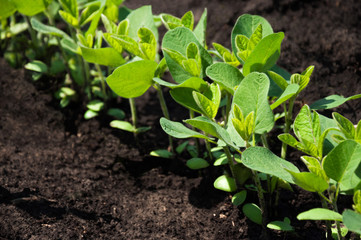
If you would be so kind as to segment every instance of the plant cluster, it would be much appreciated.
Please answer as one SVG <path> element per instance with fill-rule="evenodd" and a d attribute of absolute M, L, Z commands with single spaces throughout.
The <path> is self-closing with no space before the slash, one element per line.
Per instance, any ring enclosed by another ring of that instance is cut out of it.
<path fill-rule="evenodd" d="M 66 71 L 63 87 L 56 93 L 63 107 L 78 97 L 86 97 L 88 101 L 85 118 L 95 117 L 103 110 L 119 119 L 110 122 L 110 126 L 137 134 L 149 130 L 148 126 L 138 127 L 135 99 L 152 87 L 157 91 L 164 117 L 160 118 L 160 125 L 169 136 L 169 149 L 152 151 L 152 155 L 170 158 L 186 148 L 192 157 L 186 163 L 189 168 L 197 170 L 213 167 L 222 168 L 223 174 L 215 180 L 214 187 L 233 194 L 232 203 L 242 207 L 243 213 L 251 220 L 263 227 L 263 237 L 267 238 L 268 229 L 273 229 L 293 232 L 294 228 L 289 219 L 274 219 L 276 214 L 271 212 L 278 205 L 280 189 L 292 190 L 292 184 L 318 194 L 322 208 L 311 209 L 298 215 L 298 220 L 325 220 L 327 225 L 327 235 L 342 240 L 349 230 L 361 235 L 361 119 L 356 125 L 335 111 L 330 119 L 316 111 L 334 108 L 352 99 L 360 98 L 361 94 L 348 97 L 332 95 L 301 108 L 298 114 L 293 113 L 297 97 L 309 84 L 315 67 L 310 66 L 301 73 L 291 74 L 277 65 L 284 36 L 283 32 L 275 33 L 268 21 L 260 16 L 245 14 L 238 18 L 231 35 L 231 50 L 215 42 L 209 49 L 206 41 L 207 9 L 203 13 L 197 25 L 190 10 L 180 18 L 167 14 L 153 15 L 151 5 L 132 10 L 121 6 L 122 0 L 77 1 L 73 0 L 46 1 L 40 0 L 26 3 L 16 0 L 1 0 L 0 18 L 2 22 L 1 49 L 7 49 L 14 62 L 18 53 L 13 51 L 19 40 L 15 37 L 28 28 L 34 46 L 24 54 L 31 60 L 25 67 L 32 70 L 34 80 Z M 182 122 L 174 122 L 170 118 L 162 88 L 168 88 L 172 99 L 189 111 L 189 117 Z M 119 109 L 107 109 L 106 102 L 115 97 L 114 93 L 118 96 L 129 99 L 133 123 L 122 121 L 125 113 Z M 288 145 L 304 153 L 301 159 L 308 171 L 302 171 L 286 158 Z M 353 210 L 349 209 L 339 213 L 337 202 L 340 195 L 353 195 Z M 271 151 L 269 144 L 270 137 L 275 135 L 275 129 L 282 129 L 283 133 L 278 136 L 281 151 L 278 155 Z M 243 204 L 249 191 L 257 191 L 259 202 Z M 172 138 L 194 139 L 195 147 L 187 141 L 175 148 Z M 160 44 L 158 29 L 163 24 L 167 30 Z M 59 22 L 66 23 L 68 30 L 61 30 L 56 27 Z M 170 71 L 173 81 L 168 81 L 163 77 L 166 71 Z M 16 10 L 23 15 L 25 22 L 19 21 Z M 44 57 L 49 50 L 53 55 Z"/>

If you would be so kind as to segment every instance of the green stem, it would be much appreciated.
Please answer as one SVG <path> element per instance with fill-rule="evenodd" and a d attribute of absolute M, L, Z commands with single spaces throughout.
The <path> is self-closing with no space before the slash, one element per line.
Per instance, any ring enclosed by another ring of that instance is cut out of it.
<path fill-rule="evenodd" d="M 136 131 L 137 128 L 137 117 L 136 106 L 135 99 L 133 98 L 129 98 L 129 102 L 131 110 L 132 122 L 133 126 Z M 135 131 L 134 134 L 135 138 L 137 135 L 137 134 Z"/>
<path fill-rule="evenodd" d="M 200 143 L 199 138 L 197 138 L 195 139 L 196 143 L 197 156 L 199 156 L 200 152 Z M 192 119 L 195 117 L 194 112 L 193 110 L 189 110 L 191 120 Z M 196 130 L 195 129 L 192 125 L 192 130 Z M 212 158 L 212 156 L 209 157 Z M 206 140 L 205 142 L 207 142 Z"/>
<path fill-rule="evenodd" d="M 90 80 L 90 75 L 89 71 L 90 71 L 89 65 L 80 55 L 76 54 L 77 56 L 77 61 L 80 66 L 81 70 L 83 74 L 84 80 L 84 88 L 89 91 L 88 94 L 88 98 L 91 99 L 92 99 L 92 91 L 91 93 L 89 78 Z M 72 38 L 76 44 L 77 41 L 77 38 L 74 30 L 72 26 L 69 26 L 70 31 Z M 75 30 L 80 32 L 80 30 L 79 29 L 75 29 Z"/>
<path fill-rule="evenodd" d="M 231 93 L 230 95 L 227 91 L 227 102 L 225 116 L 225 126 L 228 122 L 228 120 L 231 107 L 232 102 L 232 98 Z"/>
<path fill-rule="evenodd" d="M 206 147 L 209 157 L 211 163 L 213 164 L 214 162 L 213 155 L 212 155 L 210 142 L 205 139 L 205 143 Z"/>
<path fill-rule="evenodd" d="M 98 72 L 99 76 L 101 80 L 102 92 L 104 96 L 105 102 L 108 98 L 107 91 L 106 92 L 106 87 L 105 83 L 106 81 L 103 74 L 101 69 L 99 65 L 100 64 L 95 64 L 95 66 Z"/>
<path fill-rule="evenodd" d="M 336 191 L 334 196 L 332 192 L 330 195 L 332 202 L 333 208 L 336 212 L 340 212 L 338 210 L 337 201 L 339 190 L 339 184 L 337 184 L 337 186 Z M 340 223 L 339 221 L 335 221 L 336 226 L 337 228 L 337 232 L 338 240 L 344 239 L 342 237 Z"/>
<path fill-rule="evenodd" d="M 60 37 L 55 37 L 57 41 L 58 46 L 60 50 L 61 55 L 63 59 L 66 70 L 69 77 L 71 77 L 71 73 L 68 61 L 68 57 L 66 55 L 64 48 L 62 47 Z M 55 26 L 54 21 L 50 14 L 49 15 L 48 11 L 44 11 L 44 13 L 48 19 L 49 23 L 51 26 Z"/>
<path fill-rule="evenodd" d="M 285 119 L 285 126 L 284 133 L 289 133 L 290 131 L 293 114 L 293 110 L 294 104 L 296 97 L 297 96 L 293 96 L 289 101 L 289 105 L 287 110 L 286 103 L 284 103 Z M 281 153 L 281 157 L 284 159 L 286 158 L 287 150 L 287 144 L 283 142 L 282 145 Z"/>
<path fill-rule="evenodd" d="M 37 35 L 33 28 L 32 28 L 29 17 L 24 15 L 25 16 L 23 16 L 28 26 L 28 30 L 30 34 L 30 36 L 35 48 L 35 50 L 39 50 L 39 43 L 36 35 Z"/>
<path fill-rule="evenodd" d="M 332 239 L 331 223 L 331 222 L 326 220 L 327 232 L 327 239 Z M 329 199 L 328 199 L 321 193 L 318 194 L 322 197 L 322 207 L 326 209 L 328 209 L 327 202 L 329 202 Z"/>
<path fill-rule="evenodd" d="M 269 144 L 268 143 L 266 134 L 262 134 L 261 136 L 261 140 L 264 147 L 269 149 Z"/>
<path fill-rule="evenodd" d="M 263 190 L 260 179 L 256 171 L 252 170 L 254 181 L 256 185 L 259 201 L 260 206 L 262 215 L 262 234 L 265 239 L 267 239 L 269 238 L 267 229 L 268 217 L 267 208 L 265 198 L 263 192 Z"/>
<path fill-rule="evenodd" d="M 233 158 L 230 151 L 228 147 L 223 147 L 223 149 L 227 157 L 228 162 L 232 175 L 232 176 L 236 181 L 236 185 L 238 190 L 238 183 L 235 172 L 235 166 L 233 160 Z"/>
<path fill-rule="evenodd" d="M 163 114 L 166 119 L 170 120 L 169 112 L 167 107 L 166 103 L 161 86 L 157 83 L 154 86 L 157 91 L 162 111 Z M 174 153 L 173 138 L 169 135 L 168 134 L 169 142 L 169 147 L 171 152 Z"/>

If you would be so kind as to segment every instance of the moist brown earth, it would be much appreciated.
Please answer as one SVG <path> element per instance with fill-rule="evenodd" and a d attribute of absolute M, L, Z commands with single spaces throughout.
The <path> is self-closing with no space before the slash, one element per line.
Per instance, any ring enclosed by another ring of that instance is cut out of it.
<path fill-rule="evenodd" d="M 103 117 L 86 121 L 81 117 L 85 106 L 73 104 L 65 110 L 60 109 L 53 97 L 53 87 L 45 88 L 40 84 L 34 84 L 24 70 L 12 70 L 4 60 L 0 61 L 0 239 L 260 239 L 261 228 L 247 219 L 239 208 L 232 205 L 230 195 L 212 188 L 216 173 L 190 171 L 185 165 L 186 155 L 172 160 L 148 156 L 150 151 L 167 147 L 167 136 L 159 127 L 160 109 L 154 90 L 137 99 L 138 108 L 141 125 L 152 126 L 152 130 L 140 136 L 138 144 L 131 134 L 111 129 L 108 125 L 110 119 Z M 361 0 L 347 0 L 300 1 L 294 0 L 266 1 L 257 0 L 249 1 L 189 1 L 145 1 L 131 0 L 124 4 L 133 9 L 145 4 L 151 4 L 155 14 L 166 12 L 180 17 L 190 9 L 198 20 L 204 8 L 208 8 L 208 43 L 215 42 L 230 46 L 230 35 L 232 27 L 239 16 L 245 13 L 261 15 L 269 21 L 276 32 L 281 30 L 285 33 L 279 65 L 291 72 L 300 72 L 310 65 L 316 65 L 310 84 L 301 96 L 299 106 L 333 94 L 348 96 L 361 93 L 361 11 Z M 271 232 L 271 239 L 325 239 L 325 225 L 321 222 L 296 220 L 297 214 L 314 207 L 320 207 L 319 197 L 295 187 L 294 192 L 283 191 L 278 209 L 278 221 L 288 216 L 297 231 L 290 233 Z M 355 123 L 361 118 L 361 100 L 353 100 L 334 110 L 343 114 Z M 172 119 L 179 120 L 186 118 L 186 111 L 171 100 L 166 92 Z M 351 208 L 350 198 L 342 198 L 340 202 L 341 208 Z M 130 116 L 125 99 L 118 103 Z M 249 192 L 248 202 L 257 202 L 256 195 Z M 298 162 L 297 153 L 291 151 L 290 160 Z M 331 111 L 320 112 L 330 117 Z"/>

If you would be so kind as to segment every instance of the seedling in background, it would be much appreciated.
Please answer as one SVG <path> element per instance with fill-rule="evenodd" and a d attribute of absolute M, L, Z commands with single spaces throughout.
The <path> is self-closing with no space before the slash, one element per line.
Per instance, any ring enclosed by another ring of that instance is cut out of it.
<path fill-rule="evenodd" d="M 339 130 L 335 128 L 328 128 L 321 132 L 321 126 L 320 117 L 316 111 L 312 115 L 309 107 L 305 105 L 296 118 L 294 124 L 294 131 L 298 141 L 289 134 L 280 135 L 279 138 L 285 143 L 302 151 L 311 156 L 303 156 L 301 158 L 308 168 L 310 172 L 297 173 L 289 170 L 296 184 L 305 190 L 318 193 L 323 204 L 323 208 L 319 209 L 312 209 L 298 215 L 298 219 L 303 220 L 321 220 L 334 221 L 337 228 L 337 238 L 342 240 L 342 231 L 340 223 L 343 217 L 338 212 L 337 200 L 340 193 L 346 194 L 351 193 L 358 188 L 361 183 L 361 179 L 359 175 L 359 166 L 361 162 L 361 145 L 354 140 L 345 140 L 345 138 L 355 139 L 355 128 L 351 122 L 337 113 L 333 113 L 334 119 L 338 126 Z M 346 137 L 340 135 L 336 135 L 339 142 L 326 156 L 324 150 L 324 143 L 329 132 L 335 130 L 342 132 Z M 328 234 L 331 234 L 331 224 L 327 222 L 328 228 Z M 329 210 L 326 204 L 331 204 L 333 209 Z"/>

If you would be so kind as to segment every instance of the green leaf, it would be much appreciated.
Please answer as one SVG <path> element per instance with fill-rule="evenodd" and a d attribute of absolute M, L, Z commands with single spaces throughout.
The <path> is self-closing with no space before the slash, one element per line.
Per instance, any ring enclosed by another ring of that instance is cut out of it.
<path fill-rule="evenodd" d="M 161 77 L 163 76 L 168 67 L 167 68 L 166 62 L 164 58 L 162 58 L 162 59 L 158 64 L 155 74 L 155 76 L 160 78 Z"/>
<path fill-rule="evenodd" d="M 237 35 L 235 40 L 235 44 L 237 51 L 237 55 L 244 61 L 246 60 L 250 52 L 248 52 L 244 55 L 245 54 L 241 52 L 247 51 L 248 46 L 249 42 L 249 38 L 244 35 Z"/>
<path fill-rule="evenodd" d="M 155 150 L 151 152 L 150 153 L 151 156 L 166 158 L 171 158 L 173 155 L 174 154 L 168 151 L 169 150 L 160 149 L 159 150 Z"/>
<path fill-rule="evenodd" d="M 79 27 L 79 23 L 78 19 L 73 16 L 69 13 L 61 10 L 59 10 L 59 14 L 63 20 L 67 22 L 67 23 L 75 28 L 78 28 Z"/>
<path fill-rule="evenodd" d="M 204 115 L 211 119 L 214 119 L 216 115 L 218 110 L 218 106 L 217 106 L 209 99 L 199 92 L 193 91 L 193 97 L 196 103 L 201 110 Z"/>
<path fill-rule="evenodd" d="M 14 4 L 16 6 L 16 10 L 17 10 L 22 14 L 28 16 L 33 16 L 39 13 L 44 11 L 46 7 L 43 0 L 34 0 L 30 1 L 18 0 L 11 0 Z"/>
<path fill-rule="evenodd" d="M 125 61 L 123 57 L 113 48 L 99 48 L 97 49 L 89 48 L 81 46 L 82 55 L 84 59 L 88 62 L 107 66 L 116 67 L 121 65 L 125 63 Z"/>
<path fill-rule="evenodd" d="M 220 190 L 228 192 L 232 192 L 236 191 L 237 187 L 236 186 L 236 182 L 234 178 L 224 175 L 222 175 L 215 180 L 214 185 L 215 188 Z"/>
<path fill-rule="evenodd" d="M 102 14 L 101 13 L 101 18 L 104 26 L 107 33 L 113 34 L 116 33 L 117 27 L 115 24 L 115 23 L 108 19 L 106 15 Z"/>
<path fill-rule="evenodd" d="M 263 73 L 251 73 L 243 79 L 236 91 L 235 91 L 232 105 L 232 109 L 235 104 L 239 106 L 242 111 L 243 115 L 246 116 L 253 111 L 255 114 L 255 133 L 262 134 L 269 131 L 273 128 L 274 124 L 274 117 L 271 109 L 268 102 L 267 95 L 269 87 L 269 80 L 267 76 Z"/>
<path fill-rule="evenodd" d="M 207 118 L 202 116 L 201 116 L 190 119 L 184 121 L 192 126 L 201 130 L 208 134 L 212 135 L 216 137 L 224 142 L 228 145 L 232 147 L 236 148 L 233 143 L 227 131 L 215 122 L 214 122 Z"/>
<path fill-rule="evenodd" d="M 318 100 L 310 105 L 311 109 L 316 109 L 314 110 L 323 109 L 329 109 L 337 107 L 350 100 L 361 98 L 361 94 L 357 94 L 346 98 L 342 96 L 338 95 L 331 95 L 319 100 Z"/>
<path fill-rule="evenodd" d="M 305 164 L 309 170 L 311 172 L 317 175 L 327 181 L 329 180 L 319 161 L 319 160 L 314 157 L 308 156 L 302 156 L 301 159 Z"/>
<path fill-rule="evenodd" d="M 279 140 L 280 140 L 285 143 L 292 147 L 305 153 L 308 153 L 309 155 L 309 152 L 303 144 L 299 142 L 291 135 L 287 133 L 283 134 L 278 135 Z"/>
<path fill-rule="evenodd" d="M 265 37 L 273 33 L 273 30 L 271 26 L 268 22 L 267 20 L 262 17 L 255 15 L 244 14 L 237 19 L 236 23 L 233 28 L 231 36 L 231 40 L 233 52 L 235 52 L 237 57 L 238 53 L 236 46 L 235 41 L 237 35 L 243 35 L 249 39 L 256 29 L 261 23 L 262 27 L 262 36 Z"/>
<path fill-rule="evenodd" d="M 361 214 L 361 190 L 358 190 L 354 192 L 353 201 L 354 202 L 353 207 L 355 211 Z"/>
<path fill-rule="evenodd" d="M 248 218 L 255 223 L 262 225 L 262 215 L 261 210 L 256 204 L 250 203 L 248 203 L 243 206 L 242 210 L 246 217 Z"/>
<path fill-rule="evenodd" d="M 210 140 L 210 138 L 198 132 L 192 130 L 186 127 L 182 124 L 181 123 L 172 121 L 162 117 L 160 120 L 160 124 L 163 130 L 169 135 L 176 138 L 189 138 L 193 137 L 197 138 L 201 138 L 205 139 Z"/>
<path fill-rule="evenodd" d="M 291 163 L 279 157 L 272 153 L 269 149 L 261 147 L 250 147 L 243 152 L 242 157 L 242 163 L 247 167 L 254 170 L 268 174 L 273 175 L 290 183 L 295 183 L 292 176 L 286 169 L 297 173 L 299 171 L 297 167 Z"/>
<path fill-rule="evenodd" d="M 219 166 L 223 165 L 228 164 L 228 160 L 226 155 L 224 154 L 220 155 L 214 162 L 213 165 L 215 166 Z"/>
<path fill-rule="evenodd" d="M 118 95 L 125 98 L 133 98 L 141 96 L 152 84 L 153 80 L 154 73 L 157 67 L 157 63 L 153 61 L 149 60 L 141 60 L 139 61 L 131 62 L 116 68 L 110 76 L 108 76 L 106 80 L 110 88 Z"/>
<path fill-rule="evenodd" d="M 114 48 L 118 53 L 122 54 L 123 50 L 123 45 L 120 40 L 118 40 L 112 37 L 112 34 L 108 33 L 104 33 L 103 36 L 104 38 L 110 46 Z"/>
<path fill-rule="evenodd" d="M 179 154 L 181 154 L 186 148 L 189 143 L 189 141 L 186 141 L 176 147 L 176 152 Z"/>
<path fill-rule="evenodd" d="M 110 108 L 107 112 L 107 114 L 114 117 L 118 119 L 124 119 L 125 117 L 125 112 L 123 110 L 115 108 Z"/>
<path fill-rule="evenodd" d="M 92 18 L 90 25 L 88 29 L 85 33 L 85 36 L 88 36 L 89 34 L 94 35 L 97 29 L 101 16 L 101 15 L 104 10 L 106 1 L 101 0 L 100 3 L 101 3 L 99 9 Z"/>
<path fill-rule="evenodd" d="M 349 230 L 358 234 L 361 234 L 361 214 L 348 209 L 344 211 L 342 215 L 343 219 L 343 222 L 345 225 Z"/>
<path fill-rule="evenodd" d="M 357 125 L 355 132 L 355 140 L 359 143 L 361 144 L 361 120 L 360 120 Z"/>
<path fill-rule="evenodd" d="M 193 31 L 194 23 L 194 19 L 193 12 L 191 11 L 189 11 L 185 13 L 181 19 L 181 23 L 184 27 L 188 28 L 192 31 Z"/>
<path fill-rule="evenodd" d="M 327 220 L 342 221 L 342 217 L 341 214 L 338 213 L 328 209 L 322 208 L 313 208 L 313 209 L 300 213 L 297 217 L 298 220 Z"/>
<path fill-rule="evenodd" d="M 199 113 L 202 113 L 202 111 L 198 106 L 193 97 L 193 95 L 194 89 L 190 88 L 177 87 L 177 88 L 172 89 L 170 92 L 171 95 L 174 100 L 181 105 L 189 109 Z"/>
<path fill-rule="evenodd" d="M 147 28 L 151 31 L 152 31 L 156 40 L 157 43 L 158 41 L 158 30 L 156 26 L 155 25 L 152 12 L 152 8 L 150 5 L 146 5 L 139 8 L 131 12 L 127 17 L 129 21 L 129 37 L 134 38 L 132 39 L 137 40 L 138 36 L 138 29 L 142 27 Z"/>
<path fill-rule="evenodd" d="M 200 78 L 193 77 L 188 79 L 182 83 L 178 85 L 172 85 L 168 83 L 164 84 L 164 83 L 161 85 L 165 85 L 173 90 L 169 91 L 171 95 L 174 100 L 181 105 L 187 108 L 197 112 L 202 113 L 201 109 L 198 106 L 193 97 L 193 91 L 195 90 L 200 92 L 204 92 L 208 87 L 208 85 L 205 81 Z M 156 81 L 159 82 L 159 80 Z"/>
<path fill-rule="evenodd" d="M 160 17 L 163 23 L 168 30 L 171 30 L 177 27 L 178 27 L 182 26 L 181 19 L 178 18 L 169 14 L 161 14 Z"/>
<path fill-rule="evenodd" d="M 282 32 L 271 34 L 262 39 L 251 53 L 243 66 L 243 75 L 246 76 L 252 72 L 264 72 L 271 68 L 277 61 L 280 55 L 280 50 L 282 41 L 284 37 L 284 33 Z"/>
<path fill-rule="evenodd" d="M 100 2 L 95 2 L 95 3 L 88 5 L 82 12 L 80 17 L 79 24 L 81 26 L 83 26 L 93 20 L 96 16 L 100 7 Z"/>
<path fill-rule="evenodd" d="M 130 123 L 125 121 L 114 120 L 110 122 L 110 125 L 111 127 L 123 130 L 130 132 L 136 132 L 136 130 L 134 126 Z"/>
<path fill-rule="evenodd" d="M 290 224 L 290 223 L 289 219 L 287 218 L 286 217 L 284 221 L 273 221 L 267 224 L 267 227 L 271 229 L 282 231 L 294 231 L 293 225 L 292 227 Z M 286 220 L 287 219 L 288 219 L 288 221 Z"/>
<path fill-rule="evenodd" d="M 355 128 L 352 122 L 338 113 L 337 112 L 333 112 L 332 115 L 342 133 L 344 134 L 346 138 L 351 139 L 355 139 L 355 133 L 356 135 Z"/>
<path fill-rule="evenodd" d="M 271 78 L 283 91 L 286 90 L 286 89 L 289 84 L 284 78 L 284 77 L 273 71 L 267 71 L 268 74 Z"/>
<path fill-rule="evenodd" d="M 319 118 L 317 113 L 314 113 L 312 118 L 311 111 L 308 105 L 304 105 L 297 116 L 294 122 L 294 133 L 303 144 L 309 143 L 313 145 L 317 148 L 319 140 L 321 135 L 321 131 Z M 316 153 L 312 153 L 313 156 L 318 156 L 317 151 Z"/>
<path fill-rule="evenodd" d="M 232 198 L 232 204 L 236 206 L 238 206 L 242 204 L 245 200 L 247 195 L 247 191 L 246 190 L 242 190 L 242 191 L 235 194 Z"/>
<path fill-rule="evenodd" d="M 188 160 L 186 164 L 190 169 L 196 170 L 206 168 L 209 166 L 209 163 L 205 160 L 201 158 L 193 158 L 189 160 Z"/>
<path fill-rule="evenodd" d="M 151 60 L 155 60 L 156 55 L 157 51 L 157 43 L 154 35 L 152 31 L 147 28 L 139 28 L 138 32 L 138 36 L 140 40 L 139 43 L 141 49 L 146 58 L 147 59 Z"/>
<path fill-rule="evenodd" d="M 118 24 L 116 34 L 119 35 L 128 35 L 129 33 L 129 19 L 125 19 Z"/>
<path fill-rule="evenodd" d="M 259 24 L 249 39 L 248 45 L 247 48 L 248 50 L 253 51 L 253 50 L 256 46 L 261 41 L 262 37 L 262 30 L 263 32 L 262 24 Z"/>
<path fill-rule="evenodd" d="M 189 75 L 196 77 L 200 77 L 201 71 L 200 67 L 195 59 L 185 59 L 187 60 L 183 60 L 182 63 L 183 69 L 189 73 L 191 74 Z"/>
<path fill-rule="evenodd" d="M 280 105 L 289 99 L 293 96 L 298 92 L 299 86 L 296 84 L 292 84 L 288 85 L 280 97 L 271 105 L 271 109 L 273 110 Z"/>
<path fill-rule="evenodd" d="M 76 18 L 78 18 L 78 9 L 77 0 L 59 0 L 63 9 L 72 16 Z"/>
<path fill-rule="evenodd" d="M 207 19 L 207 9 L 204 9 L 204 11 L 201 16 L 198 23 L 193 32 L 200 43 L 204 48 L 206 45 L 206 37 Z"/>
<path fill-rule="evenodd" d="M 167 53 L 172 60 L 178 64 L 178 65 L 183 66 L 183 61 L 187 60 L 187 58 L 177 51 L 165 48 L 163 48 L 163 51 Z"/>
<path fill-rule="evenodd" d="M 104 102 L 103 102 L 99 100 L 94 100 L 90 101 L 87 105 L 87 108 L 93 111 L 98 112 L 104 108 Z"/>
<path fill-rule="evenodd" d="M 203 111 L 201 112 L 210 118 L 213 119 L 216 117 L 221 100 L 221 91 L 219 86 L 220 85 L 212 83 L 207 89 L 204 93 L 204 95 L 194 91 L 193 93 L 193 97 L 198 107 Z"/>
<path fill-rule="evenodd" d="M 332 139 L 332 135 L 335 134 L 340 134 L 339 130 L 333 130 L 333 129 L 337 129 L 337 124 L 334 120 L 319 114 L 319 116 L 321 127 L 321 132 L 324 133 L 326 129 L 333 128 L 330 131 L 329 129 L 328 135 L 324 137 L 323 146 L 323 154 L 325 155 L 329 153 L 338 143 L 337 143 Z"/>
<path fill-rule="evenodd" d="M 111 34 L 110 37 L 118 43 L 121 47 L 125 49 L 130 53 L 134 55 L 138 56 L 143 59 L 148 59 L 140 49 L 138 42 L 131 38 L 131 37 L 124 35 L 119 35 Z M 105 33 L 104 35 L 109 44 L 110 44 L 114 47 L 112 43 L 108 41 L 109 37 L 110 36 Z"/>
<path fill-rule="evenodd" d="M 46 73 L 48 72 L 48 68 L 46 64 L 38 60 L 34 60 L 34 61 L 28 63 L 24 66 L 25 68 L 26 69 L 37 72 L 42 73 Z"/>
<path fill-rule="evenodd" d="M 42 23 L 36 19 L 35 18 L 31 18 L 31 24 L 33 29 L 41 33 L 46 34 L 53 35 L 53 36 L 70 38 L 66 33 L 59 29 L 51 26 L 46 25 Z"/>
<path fill-rule="evenodd" d="M 89 110 L 86 111 L 84 115 L 84 119 L 88 120 L 97 116 L 98 116 L 98 112 L 94 111 L 89 109 Z"/>
<path fill-rule="evenodd" d="M 361 181 L 361 167 L 360 163 L 361 161 L 361 145 L 356 142 L 352 140 L 345 140 L 335 147 L 326 157 L 323 161 L 323 167 L 328 177 L 329 177 L 340 183 L 340 187 L 341 191 L 345 191 L 350 190 L 356 187 Z"/>
<path fill-rule="evenodd" d="M 224 88 L 231 94 L 233 95 L 237 86 L 240 84 L 244 77 L 243 76 L 241 72 L 237 68 L 230 65 L 226 63 L 214 63 L 206 69 L 206 72 L 207 76 Z"/>
<path fill-rule="evenodd" d="M 5 19 L 11 16 L 15 11 L 16 13 L 16 7 L 12 0 L 0 0 L 0 7 L 1 5 L 0 12 L 0 20 Z"/>
<path fill-rule="evenodd" d="M 197 45 L 201 59 L 201 72 L 200 77 L 203 78 L 206 76 L 205 71 L 208 66 L 212 64 L 212 58 L 207 51 L 198 41 L 196 37 L 192 31 L 187 28 L 183 27 L 179 27 L 169 31 L 165 35 L 162 44 L 163 53 L 165 58 L 171 74 L 173 78 L 177 83 L 181 83 L 191 77 L 194 76 L 188 72 L 176 61 L 171 57 L 165 49 L 178 52 L 183 56 L 187 56 L 187 48 L 190 43 L 194 43 Z"/>
<path fill-rule="evenodd" d="M 62 38 L 60 43 L 63 48 L 68 50 L 76 54 L 81 55 L 81 50 L 80 48 L 72 39 L 68 38 Z M 78 72 L 80 73 L 79 70 Z"/>
<path fill-rule="evenodd" d="M 306 190 L 306 191 L 315 192 L 321 193 L 326 190 L 329 186 L 328 182 L 321 177 L 311 172 L 305 172 L 297 173 L 290 171 L 288 172 L 291 174 L 296 185 Z"/>

